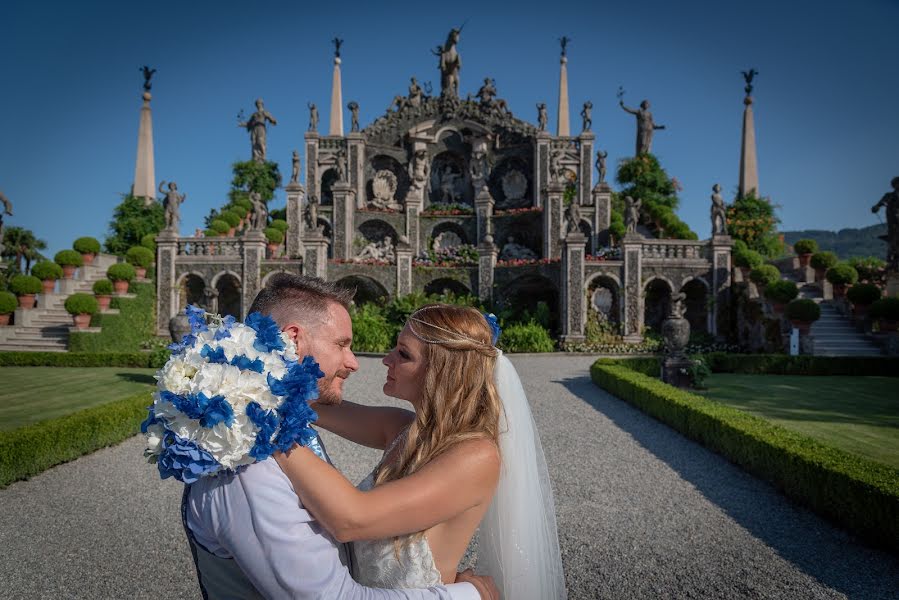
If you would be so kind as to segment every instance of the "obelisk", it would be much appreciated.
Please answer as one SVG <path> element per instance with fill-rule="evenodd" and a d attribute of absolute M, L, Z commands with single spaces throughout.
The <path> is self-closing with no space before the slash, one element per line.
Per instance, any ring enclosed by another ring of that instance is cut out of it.
<path fill-rule="evenodd" d="M 152 113 L 150 105 L 151 99 L 149 77 L 145 74 L 146 79 L 142 96 L 143 102 L 140 114 L 136 163 L 132 191 L 132 196 L 144 199 L 145 205 L 149 206 L 155 201 L 156 193 L 152 123 Z"/>
<path fill-rule="evenodd" d="M 341 65 L 340 50 L 340 45 L 343 41 L 335 38 L 334 42 L 336 47 L 334 61 L 331 96 L 329 134 L 331 136 L 343 136 L 344 132 L 343 125 L 343 110 L 341 80 L 340 63 Z"/>
<path fill-rule="evenodd" d="M 754 69 L 749 72 L 744 72 L 746 82 L 744 104 L 742 139 L 740 164 L 738 197 L 743 198 L 749 195 L 760 197 L 758 175 L 757 156 L 753 112 L 752 108 L 753 100 L 751 94 L 753 87 L 751 83 L 752 79 L 756 73 Z"/>
<path fill-rule="evenodd" d="M 560 68 L 559 99 L 557 115 L 557 135 L 561 137 L 570 135 L 569 103 L 567 75 L 567 65 L 566 46 L 569 38 L 562 37 L 562 54 L 560 60 Z"/>

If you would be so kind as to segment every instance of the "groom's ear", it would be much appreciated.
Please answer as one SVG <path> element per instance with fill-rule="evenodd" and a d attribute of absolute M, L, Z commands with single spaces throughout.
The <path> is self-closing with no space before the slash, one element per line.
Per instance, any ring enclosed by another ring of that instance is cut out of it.
<path fill-rule="evenodd" d="M 297 354 L 301 355 L 308 354 L 310 349 L 308 333 L 304 327 L 298 323 L 290 323 L 282 329 L 282 332 L 287 333 L 289 338 L 296 344 Z"/>

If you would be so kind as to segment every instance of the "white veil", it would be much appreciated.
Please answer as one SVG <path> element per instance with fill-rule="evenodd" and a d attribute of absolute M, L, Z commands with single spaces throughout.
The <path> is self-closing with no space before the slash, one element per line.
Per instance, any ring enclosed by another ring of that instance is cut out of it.
<path fill-rule="evenodd" d="M 477 554 L 478 570 L 492 576 L 505 599 L 524 600 L 547 600 L 566 599 L 567 595 L 556 527 L 555 510 L 545 457 L 524 390 L 516 370 L 508 358 L 501 354 L 496 361 L 495 382 L 504 410 L 504 418 L 500 422 L 499 442 L 502 460 L 502 468 L 495 496 L 481 524 Z"/>

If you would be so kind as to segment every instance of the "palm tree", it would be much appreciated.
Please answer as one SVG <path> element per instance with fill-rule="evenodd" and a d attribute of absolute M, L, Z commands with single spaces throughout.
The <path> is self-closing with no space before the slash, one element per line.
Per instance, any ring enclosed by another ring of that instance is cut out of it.
<path fill-rule="evenodd" d="M 5 229 L 3 239 L 3 257 L 12 258 L 14 262 L 16 269 L 19 273 L 26 273 L 30 270 L 31 262 L 36 260 L 40 260 L 44 258 L 39 251 L 47 248 L 46 241 L 37 238 L 32 231 L 19 227 L 10 227 Z M 22 269 L 22 260 L 25 259 L 25 270 Z"/>

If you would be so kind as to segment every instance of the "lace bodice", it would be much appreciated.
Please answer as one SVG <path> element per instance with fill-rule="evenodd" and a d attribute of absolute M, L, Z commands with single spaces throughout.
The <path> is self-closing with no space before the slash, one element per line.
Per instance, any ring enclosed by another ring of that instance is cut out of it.
<path fill-rule="evenodd" d="M 425 536 L 402 536 L 399 541 L 399 559 L 396 553 L 396 546 L 393 538 L 369 541 L 357 541 L 353 543 L 354 563 L 354 579 L 363 586 L 392 589 L 409 588 L 424 588 L 441 584 L 442 579 L 427 540 Z M 356 487 L 364 491 L 370 490 L 373 486 L 375 470 Z M 392 446 L 385 451 L 385 456 L 391 451 Z"/>

